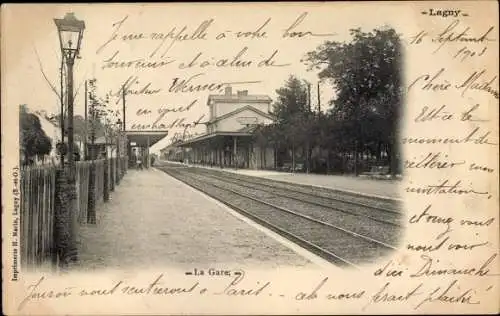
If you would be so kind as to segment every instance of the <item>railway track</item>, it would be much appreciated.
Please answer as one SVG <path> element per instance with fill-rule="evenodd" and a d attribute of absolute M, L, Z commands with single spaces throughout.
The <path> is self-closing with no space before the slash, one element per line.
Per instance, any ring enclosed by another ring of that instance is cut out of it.
<path fill-rule="evenodd" d="M 276 206 L 284 207 L 302 214 L 307 215 L 319 220 L 339 226 L 358 234 L 389 245 L 396 244 L 398 240 L 398 236 L 393 233 L 400 231 L 394 223 L 382 221 L 374 222 L 373 217 L 364 216 L 352 212 L 348 212 L 329 205 L 318 204 L 313 201 L 302 200 L 289 194 L 277 194 L 275 190 L 270 190 L 266 188 L 256 188 L 247 186 L 243 183 L 231 182 L 224 178 L 220 179 L 205 174 L 205 170 L 201 169 L 187 169 L 183 171 L 196 177 L 200 180 L 212 183 L 224 188 L 244 195 L 253 197 L 261 201 L 270 203 Z"/>
<path fill-rule="evenodd" d="M 361 213 L 346 212 L 312 201 L 311 196 L 301 201 L 299 195 L 291 197 L 287 196 L 283 188 L 271 190 L 266 186 L 258 188 L 246 182 L 233 179 L 228 177 L 209 174 L 198 168 L 174 167 L 164 166 L 159 169 L 196 189 L 201 191 L 246 216 L 295 242 L 303 247 L 335 264 L 352 267 L 357 267 L 361 264 L 375 262 L 379 258 L 396 249 L 395 245 L 400 226 L 393 222 L 382 220 L 378 221 Z"/>
<path fill-rule="evenodd" d="M 211 173 L 205 173 L 203 170 L 203 175 L 211 177 L 215 179 L 224 181 L 242 187 L 259 190 L 266 192 L 272 192 L 274 195 L 294 200 L 298 202 L 305 202 L 317 206 L 335 211 L 362 217 L 368 218 L 374 221 L 390 225 L 401 227 L 401 212 L 391 209 L 384 209 L 379 207 L 357 202 L 343 200 L 326 196 L 317 195 L 309 192 L 305 192 L 280 186 L 280 182 L 277 186 L 270 184 L 262 183 L 255 181 L 251 181 L 245 178 L 237 177 L 233 177 L 230 173 L 224 174 L 220 173 L 216 174 Z M 187 172 L 193 172 L 193 169 L 186 169 Z"/>
<path fill-rule="evenodd" d="M 233 173 L 224 173 L 224 177 L 229 177 L 251 183 L 272 188 L 280 188 L 299 193 L 310 195 L 316 198 L 320 197 L 328 200 L 334 203 L 338 203 L 349 204 L 358 207 L 366 207 L 386 213 L 401 215 L 401 206 L 398 200 L 380 197 L 369 197 L 344 191 L 302 184 L 291 183 L 283 181 L 271 179 L 259 178 Z M 207 174 L 219 175 L 223 174 L 220 171 L 208 169 L 203 169 L 203 172 Z M 201 169 L 199 168 L 188 168 L 191 169 Z"/>

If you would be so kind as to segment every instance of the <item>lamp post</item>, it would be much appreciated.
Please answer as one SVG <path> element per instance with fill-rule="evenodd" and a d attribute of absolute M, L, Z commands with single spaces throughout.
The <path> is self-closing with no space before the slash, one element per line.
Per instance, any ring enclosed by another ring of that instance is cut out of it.
<path fill-rule="evenodd" d="M 62 58 L 66 61 L 67 69 L 67 89 L 68 111 L 68 153 L 69 175 L 72 182 L 74 181 L 75 173 L 74 141 L 73 118 L 74 107 L 73 102 L 73 67 L 75 59 L 79 54 L 83 32 L 85 28 L 85 24 L 83 21 L 77 20 L 73 13 L 67 13 L 63 19 L 53 19 L 57 27 L 59 36 Z"/>
<path fill-rule="evenodd" d="M 117 182 L 118 184 L 120 180 L 122 175 L 121 164 L 120 150 L 121 132 L 122 122 L 119 117 L 116 123 L 117 131 L 116 157 L 118 173 Z"/>
<path fill-rule="evenodd" d="M 68 165 L 69 169 L 66 176 L 63 160 L 61 173 L 57 177 L 56 186 L 57 188 L 55 225 L 56 247 L 60 257 L 60 265 L 64 267 L 71 261 L 76 261 L 77 257 L 76 236 L 77 232 L 76 199 L 76 185 L 75 178 L 76 174 L 74 149 L 73 108 L 74 110 L 73 79 L 73 67 L 75 58 L 79 55 L 80 46 L 85 25 L 84 22 L 76 19 L 73 13 L 67 13 L 63 19 L 54 19 L 58 32 L 62 59 L 61 63 L 66 62 L 67 70 L 67 86 L 68 122 L 67 126 L 68 134 Z"/>

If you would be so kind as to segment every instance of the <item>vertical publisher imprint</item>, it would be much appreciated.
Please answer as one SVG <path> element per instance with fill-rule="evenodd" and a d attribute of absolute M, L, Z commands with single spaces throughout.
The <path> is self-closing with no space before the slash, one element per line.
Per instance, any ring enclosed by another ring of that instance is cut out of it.
<path fill-rule="evenodd" d="M 13 175 L 13 189 L 12 191 L 13 195 L 14 207 L 12 213 L 13 218 L 12 219 L 13 226 L 11 243 L 13 256 L 12 257 L 12 281 L 18 281 L 18 277 L 19 271 L 18 269 L 19 265 L 19 220 L 20 199 L 19 182 L 19 167 L 13 167 L 12 177 Z"/>

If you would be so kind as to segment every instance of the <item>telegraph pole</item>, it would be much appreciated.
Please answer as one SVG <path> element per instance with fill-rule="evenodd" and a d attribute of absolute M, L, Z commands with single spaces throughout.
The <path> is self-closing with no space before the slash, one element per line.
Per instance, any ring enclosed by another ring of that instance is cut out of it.
<path fill-rule="evenodd" d="M 125 133 L 126 129 L 126 91 L 125 82 L 122 87 L 122 113 L 123 123 L 122 121 L 123 127 L 123 136 L 127 141 L 126 140 L 126 145 L 123 149 L 127 156 L 129 156 L 128 159 L 130 162 L 131 157 L 131 151 L 129 142 Z M 125 162 L 128 164 L 129 162 Z"/>
<path fill-rule="evenodd" d="M 123 84 L 122 89 L 122 108 L 123 126 L 123 131 L 127 130 L 126 129 L 126 113 L 125 115 L 126 103 L 125 99 L 126 93 L 125 88 L 125 84 Z"/>
<path fill-rule="evenodd" d="M 306 173 L 309 174 L 310 172 L 311 159 L 310 150 L 311 152 L 310 145 L 310 136 L 309 131 L 308 129 L 307 134 L 308 134 L 306 140 L 306 156 L 305 154 L 306 160 Z M 311 90 L 311 83 L 307 83 L 308 104 L 307 121 L 309 122 L 311 111 L 311 106 L 312 102 L 311 97 L 312 99 Z"/>
<path fill-rule="evenodd" d="M 85 96 L 84 100 L 85 114 L 85 129 L 84 131 L 85 133 L 84 138 L 85 136 L 84 149 L 84 160 L 87 160 L 88 158 L 88 151 L 87 147 L 88 137 L 88 83 L 86 79 L 85 81 Z"/>
<path fill-rule="evenodd" d="M 311 111 L 311 83 L 307 83 L 307 87 L 308 99 L 308 110 Z"/>
<path fill-rule="evenodd" d="M 320 88 L 320 82 L 322 81 L 318 81 L 317 86 L 317 99 L 318 107 L 317 122 L 318 126 L 320 124 L 321 112 L 321 105 Z M 319 152 L 321 156 L 321 144 L 319 147 Z M 329 156 L 328 155 L 327 160 L 329 159 Z"/>
<path fill-rule="evenodd" d="M 318 116 L 320 116 L 321 111 L 321 107 L 320 90 L 320 83 L 318 80 L 317 87 L 317 94 L 318 110 Z"/>

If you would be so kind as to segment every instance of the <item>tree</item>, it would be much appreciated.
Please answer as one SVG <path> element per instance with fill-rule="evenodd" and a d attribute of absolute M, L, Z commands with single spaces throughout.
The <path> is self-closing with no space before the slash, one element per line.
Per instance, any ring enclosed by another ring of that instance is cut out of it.
<path fill-rule="evenodd" d="M 402 50 L 399 35 L 391 28 L 380 28 L 367 33 L 358 29 L 351 29 L 352 41 L 348 43 L 343 43 L 335 41 L 327 41 L 314 51 L 308 53 L 306 61 L 311 69 L 315 68 L 320 70 L 319 77 L 330 79 L 337 91 L 337 95 L 333 102 L 334 107 L 331 111 L 334 120 L 341 122 L 346 131 L 347 140 L 354 144 L 355 157 L 358 158 L 358 152 L 365 150 L 368 144 L 384 144 L 387 149 L 390 159 L 390 169 L 393 174 L 397 171 L 397 158 L 399 151 L 398 140 L 398 127 L 402 98 Z"/>
<path fill-rule="evenodd" d="M 89 101 L 89 123 L 86 124 L 90 125 L 89 127 L 89 132 L 90 140 L 92 145 L 91 147 L 92 149 L 90 155 L 92 159 L 96 159 L 96 155 L 94 146 L 96 138 L 100 136 L 106 136 L 107 128 L 101 121 L 101 118 L 105 117 L 108 113 L 109 97 L 107 94 L 105 99 L 100 98 L 97 94 L 97 79 L 92 79 L 88 81 L 89 87 L 88 95 Z"/>
<path fill-rule="evenodd" d="M 21 152 L 24 158 L 24 164 L 28 164 L 32 163 L 34 157 L 48 155 L 52 149 L 51 139 L 46 134 L 42 128 L 39 118 L 34 114 L 27 112 L 26 106 L 21 105 L 19 114 L 20 124 L 20 134 Z"/>
<path fill-rule="evenodd" d="M 273 125 L 273 131 L 267 131 L 268 136 L 272 136 L 276 145 L 276 149 L 280 151 L 284 150 L 286 151 L 291 150 L 292 166 L 292 170 L 295 170 L 296 159 L 296 150 L 301 147 L 304 151 L 304 157 L 309 157 L 309 146 L 311 123 L 310 119 L 311 115 L 309 108 L 309 96 L 307 83 L 291 75 L 282 87 L 276 90 L 278 96 L 276 101 L 273 105 L 273 113 L 276 118 L 276 124 Z"/>
<path fill-rule="evenodd" d="M 277 119 L 277 124 L 283 125 L 291 122 L 293 115 L 300 114 L 307 112 L 308 98 L 308 94 L 306 84 L 294 76 L 290 76 L 283 87 L 276 90 L 278 96 L 276 101 L 273 105 L 273 112 Z"/>

